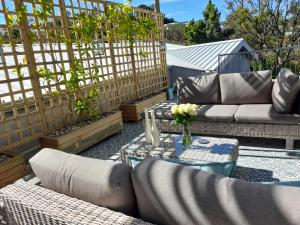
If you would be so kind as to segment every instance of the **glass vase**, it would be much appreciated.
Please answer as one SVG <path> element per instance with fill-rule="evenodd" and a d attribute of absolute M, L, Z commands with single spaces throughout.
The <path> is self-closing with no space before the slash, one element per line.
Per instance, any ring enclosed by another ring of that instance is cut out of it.
<path fill-rule="evenodd" d="M 182 140 L 183 148 L 186 149 L 192 148 L 192 137 L 190 129 L 190 126 L 188 125 L 183 125 L 183 129 Z"/>

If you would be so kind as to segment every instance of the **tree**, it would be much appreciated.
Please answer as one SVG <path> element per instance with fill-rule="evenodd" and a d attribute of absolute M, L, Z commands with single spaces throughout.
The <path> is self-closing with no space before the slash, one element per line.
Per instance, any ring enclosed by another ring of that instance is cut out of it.
<path fill-rule="evenodd" d="M 177 44 L 183 44 L 187 43 L 187 39 L 184 32 L 185 26 L 184 24 L 180 23 L 176 24 L 172 24 L 166 27 L 165 30 L 165 37 L 167 42 Z"/>
<path fill-rule="evenodd" d="M 205 31 L 207 40 L 212 41 L 214 41 L 219 40 L 222 36 L 222 32 L 221 28 L 220 17 L 221 13 L 219 12 L 217 7 L 213 4 L 211 0 L 209 0 L 208 4 L 207 4 L 206 8 L 203 13 L 205 27 Z"/>
<path fill-rule="evenodd" d="M 195 44 L 205 42 L 207 41 L 207 38 L 205 30 L 205 23 L 201 20 L 198 21 L 192 20 L 185 26 L 184 31 L 186 37 L 189 44 Z"/>
<path fill-rule="evenodd" d="M 164 24 L 174 23 L 175 22 L 174 18 L 169 18 L 165 17 L 164 20 Z"/>
<path fill-rule="evenodd" d="M 242 0 L 227 0 L 228 6 L 231 11 L 227 18 L 225 25 L 227 30 L 233 31 L 232 37 L 242 37 L 248 41 L 250 45 L 257 49 L 270 48 L 280 48 L 294 45 L 299 41 L 300 27 L 300 5 L 299 0 L 249 0 L 246 2 Z"/>
<path fill-rule="evenodd" d="M 261 65 L 269 65 L 263 69 L 272 69 L 273 71 L 277 71 L 282 67 L 299 64 L 295 59 L 297 52 L 291 48 L 299 43 L 300 37 L 300 5 L 299 0 L 248 0 L 247 2 L 240 0 L 227 0 L 228 6 L 233 11 L 227 16 L 226 26 L 227 30 L 233 31 L 233 35 L 230 37 L 237 37 L 246 39 L 251 46 L 256 49 L 274 49 L 272 50 L 264 51 L 261 55 L 258 63 Z"/>
<path fill-rule="evenodd" d="M 185 34 L 187 38 L 189 43 L 194 44 L 196 43 L 211 42 L 223 39 L 223 37 L 220 20 L 221 13 L 219 12 L 217 7 L 213 4 L 211 0 L 209 0 L 209 1 L 204 12 L 203 13 L 203 20 L 194 21 L 194 20 L 190 21 L 186 27 L 185 30 Z"/>

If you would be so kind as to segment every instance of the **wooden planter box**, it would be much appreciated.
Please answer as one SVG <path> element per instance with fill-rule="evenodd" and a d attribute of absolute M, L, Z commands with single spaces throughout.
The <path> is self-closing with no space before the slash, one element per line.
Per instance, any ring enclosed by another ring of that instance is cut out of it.
<path fill-rule="evenodd" d="M 106 117 L 97 121 L 92 124 L 88 125 L 68 134 L 62 136 L 56 137 L 47 136 L 40 139 L 41 145 L 44 148 L 51 148 L 61 150 L 70 153 L 76 154 L 97 143 L 112 135 L 117 133 L 121 131 L 123 124 L 122 117 L 122 113 L 119 111 L 113 114 Z"/>
<path fill-rule="evenodd" d="M 25 167 L 24 157 L 20 155 L 16 156 L 12 155 L 9 153 L 1 153 L 10 157 L 12 157 L 11 158 L 7 160 L 0 163 L 0 188 L 1 188 L 23 177 L 27 174 L 26 165 Z"/>
<path fill-rule="evenodd" d="M 123 121 L 132 121 L 136 122 L 143 118 L 143 114 L 142 114 L 146 108 L 149 108 L 159 103 L 167 100 L 166 94 L 165 92 L 156 95 L 148 99 L 141 102 L 134 104 L 121 105 L 120 110 L 122 111 Z"/>

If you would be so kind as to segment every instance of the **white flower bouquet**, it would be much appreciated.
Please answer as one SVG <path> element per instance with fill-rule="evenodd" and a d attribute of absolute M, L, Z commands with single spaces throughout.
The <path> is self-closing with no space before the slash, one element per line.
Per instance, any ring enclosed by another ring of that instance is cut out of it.
<path fill-rule="evenodd" d="M 187 103 L 189 104 L 184 104 L 176 105 L 172 106 L 171 110 L 172 114 L 174 117 L 172 124 L 176 125 L 180 125 L 179 124 L 183 126 L 183 137 L 182 142 L 184 147 L 189 148 L 192 143 L 192 138 L 191 133 L 189 128 L 193 121 L 197 120 L 196 119 L 198 107 L 197 105 Z"/>

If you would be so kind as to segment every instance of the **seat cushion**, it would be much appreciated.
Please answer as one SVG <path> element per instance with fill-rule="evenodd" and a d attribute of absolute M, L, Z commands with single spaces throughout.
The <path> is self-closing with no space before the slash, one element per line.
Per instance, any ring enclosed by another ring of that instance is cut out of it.
<path fill-rule="evenodd" d="M 294 107 L 294 103 L 297 97 L 298 93 L 300 89 L 300 80 L 298 75 L 294 74 L 291 70 L 284 68 L 282 68 L 279 73 L 277 78 L 273 86 L 272 93 L 272 100 L 276 111 L 280 113 L 291 113 Z"/>
<path fill-rule="evenodd" d="M 45 187 L 54 191 L 92 203 L 96 205 L 109 208 L 113 210 L 132 215 L 136 215 L 137 210 L 136 205 L 136 199 L 134 193 L 130 176 L 132 168 L 126 164 L 116 163 L 109 161 L 87 158 L 51 149 L 43 149 L 30 160 L 31 167 L 36 175 Z"/>
<path fill-rule="evenodd" d="M 245 104 L 268 103 L 272 103 L 271 98 L 272 80 L 272 76 L 271 71 L 259 71 L 255 72 L 236 73 L 226 74 L 221 74 L 219 77 L 220 81 L 221 95 L 221 104 Z"/>
<path fill-rule="evenodd" d="M 234 121 L 234 115 L 236 112 L 239 106 L 237 105 L 201 105 L 199 108 L 197 115 L 197 120 L 202 121 L 211 121 L 209 120 L 218 121 L 226 121 L 230 122 Z"/>
<path fill-rule="evenodd" d="M 300 188 L 275 185 L 271 185 L 252 183 L 236 179 L 226 177 L 180 165 L 151 158 L 148 158 L 134 168 L 132 175 L 133 184 L 137 199 L 139 212 L 142 219 L 156 224 L 167 225 L 252 225 L 300 225 Z"/>
<path fill-rule="evenodd" d="M 197 114 L 197 120 L 200 121 L 211 121 L 209 120 L 218 121 L 234 121 L 234 115 L 238 108 L 238 105 L 200 105 Z M 171 113 L 171 107 L 177 103 L 171 102 L 164 102 L 157 105 L 153 108 L 151 108 L 155 111 L 156 118 L 161 119 L 171 120 L 173 119 L 173 115 Z"/>
<path fill-rule="evenodd" d="M 183 78 L 181 77 L 177 79 L 177 95 L 178 99 L 177 99 L 179 104 L 189 103 L 194 104 L 218 104 L 220 101 L 219 75 L 215 73 L 215 74 L 204 75 L 197 77 L 191 77 Z"/>
<path fill-rule="evenodd" d="M 248 104 L 244 105 L 240 105 L 238 109 L 234 116 L 235 120 L 238 122 L 247 122 L 264 123 L 285 124 L 298 124 L 300 121 L 300 115 L 298 114 L 282 114 L 277 112 L 272 104 Z"/>

